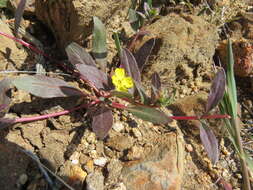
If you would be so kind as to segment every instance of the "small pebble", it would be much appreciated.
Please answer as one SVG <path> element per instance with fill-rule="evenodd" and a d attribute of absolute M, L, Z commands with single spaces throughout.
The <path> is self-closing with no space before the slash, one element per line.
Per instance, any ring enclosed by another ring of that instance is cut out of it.
<path fill-rule="evenodd" d="M 140 159 L 143 155 L 143 148 L 138 146 L 134 146 L 130 148 L 130 151 L 129 149 L 127 156 L 126 154 L 126 159 L 129 160 L 136 160 Z"/>
<path fill-rule="evenodd" d="M 236 178 L 241 179 L 242 179 L 242 175 L 238 173 L 236 174 Z"/>
<path fill-rule="evenodd" d="M 115 122 L 112 127 L 116 132 L 119 132 L 123 130 L 124 128 L 124 126 L 122 122 Z"/>
<path fill-rule="evenodd" d="M 88 143 L 93 144 L 95 144 L 97 142 L 95 133 L 91 132 L 93 133 L 90 133 L 86 139 Z"/>
<path fill-rule="evenodd" d="M 100 158 L 94 159 L 94 164 L 98 166 L 103 167 L 105 166 L 107 162 L 107 158 L 103 157 L 98 157 Z"/>
<path fill-rule="evenodd" d="M 84 171 L 83 170 L 82 168 L 76 165 L 72 165 L 70 170 L 69 177 L 72 182 L 78 183 L 82 184 L 84 181 L 87 175 L 88 174 Z"/>
<path fill-rule="evenodd" d="M 75 159 L 70 162 L 75 165 L 76 165 L 80 162 L 76 159 Z"/>
<path fill-rule="evenodd" d="M 188 152 L 192 152 L 193 150 L 193 148 L 191 144 L 186 144 L 186 146 L 185 147 Z"/>
<path fill-rule="evenodd" d="M 75 160 L 79 160 L 80 155 L 79 154 L 78 152 L 74 152 L 70 157 L 69 159 L 72 161 Z"/>
<path fill-rule="evenodd" d="M 89 190 L 104 190 L 104 177 L 101 172 L 96 172 L 89 174 L 86 179 L 86 189 Z"/>
<path fill-rule="evenodd" d="M 94 159 L 98 157 L 97 152 L 96 150 L 92 150 L 89 152 L 89 156 Z"/>
<path fill-rule="evenodd" d="M 132 128 L 133 135 L 137 138 L 138 138 L 138 139 L 142 137 L 142 135 L 138 128 Z"/>
<path fill-rule="evenodd" d="M 94 170 L 94 164 L 93 160 L 88 160 L 86 164 L 85 163 L 84 168 L 88 173 L 92 173 Z"/>

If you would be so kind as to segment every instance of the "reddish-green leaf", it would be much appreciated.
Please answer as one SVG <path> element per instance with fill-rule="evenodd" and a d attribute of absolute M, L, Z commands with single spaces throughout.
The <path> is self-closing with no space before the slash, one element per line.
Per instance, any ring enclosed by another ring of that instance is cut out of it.
<path fill-rule="evenodd" d="M 130 112 L 137 117 L 138 117 L 143 120 L 151 122 L 155 124 L 165 124 L 171 121 L 171 119 L 164 113 L 160 111 L 150 107 L 145 106 L 141 106 L 137 105 L 139 106 L 127 107 L 126 109 Z"/>
<path fill-rule="evenodd" d="M 215 136 L 211 129 L 205 124 L 203 122 L 201 126 L 201 123 L 199 127 L 200 129 L 200 138 L 203 145 L 208 155 L 208 156 L 214 165 L 218 160 L 219 158 L 219 154 L 218 141 Z"/>
<path fill-rule="evenodd" d="M 81 96 L 85 95 L 82 92 L 66 83 L 65 81 L 56 78 L 52 78 L 42 75 L 36 75 L 32 76 L 25 76 L 16 78 L 13 82 L 14 85 L 19 89 L 23 90 L 32 94 L 39 97 L 46 98 L 60 97 L 77 96 Z"/>
<path fill-rule="evenodd" d="M 104 139 L 107 135 L 112 126 L 113 122 L 113 117 L 112 112 L 109 108 L 103 107 L 99 107 L 93 114 L 92 128 L 94 133 L 96 134 L 99 139 Z"/>
<path fill-rule="evenodd" d="M 218 105 L 219 101 L 223 98 L 225 91 L 226 80 L 225 71 L 222 69 L 220 69 L 216 74 L 211 86 L 210 92 L 208 98 L 206 106 L 206 113 L 213 109 L 214 107 Z"/>
<path fill-rule="evenodd" d="M 97 68 L 93 66 L 81 64 L 77 64 L 76 67 L 77 69 L 84 78 L 93 84 L 96 88 L 101 89 L 106 88 L 104 87 L 108 86 L 108 78 L 106 74 Z"/>
<path fill-rule="evenodd" d="M 127 92 L 115 91 L 111 91 L 111 95 L 114 96 L 118 97 L 119 98 L 127 99 L 133 101 L 134 100 L 132 94 L 131 94 Z"/>
<path fill-rule="evenodd" d="M 26 4 L 26 0 L 20 0 L 20 1 L 15 12 L 15 18 L 14 29 L 14 33 L 17 34 L 18 30 L 19 27 L 21 22 L 22 18 L 25 8 Z"/>
<path fill-rule="evenodd" d="M 129 75 L 132 79 L 140 84 L 141 82 L 141 75 L 136 61 L 134 57 L 130 51 L 128 49 L 124 48 L 123 47 L 122 51 L 120 59 L 121 59 L 121 67 L 122 67 L 126 70 L 128 77 Z"/>
<path fill-rule="evenodd" d="M 78 64 L 82 64 L 94 66 L 96 67 L 96 66 L 95 62 L 89 53 L 87 53 L 85 49 L 76 43 L 74 42 L 73 42 L 67 46 L 65 50 L 68 56 L 70 62 L 74 65 Z"/>
<path fill-rule="evenodd" d="M 10 99 L 11 94 L 9 93 L 12 86 L 11 81 L 10 79 L 6 78 L 0 81 L 0 117 L 3 117 L 9 106 L 11 101 L 11 97 Z"/>
<path fill-rule="evenodd" d="M 144 66 L 148 59 L 154 47 L 155 43 L 155 39 L 153 38 L 151 39 L 144 43 L 144 44 L 134 55 L 135 58 L 138 65 L 138 69 L 139 67 L 140 73 L 142 71 Z"/>

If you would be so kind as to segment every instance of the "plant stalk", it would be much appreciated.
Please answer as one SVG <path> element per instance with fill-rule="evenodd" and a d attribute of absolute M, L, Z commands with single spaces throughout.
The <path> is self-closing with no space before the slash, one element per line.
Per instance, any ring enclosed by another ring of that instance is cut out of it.
<path fill-rule="evenodd" d="M 95 100 L 88 104 L 83 104 L 77 107 L 71 109 L 58 112 L 42 115 L 33 117 L 19 118 L 14 120 L 14 123 L 18 123 L 27 122 L 36 121 L 50 118 L 55 117 L 56 117 L 68 114 L 72 112 L 83 108 L 87 108 L 93 105 L 97 104 L 101 102 L 100 100 Z"/>
<path fill-rule="evenodd" d="M 250 180 L 249 176 L 249 172 L 247 166 L 246 160 L 244 158 L 244 152 L 242 144 L 242 141 L 240 133 L 240 126 L 238 116 L 235 120 L 233 117 L 233 121 L 235 128 L 236 138 L 236 142 L 238 145 L 238 149 L 240 156 L 240 160 L 242 173 L 243 179 L 243 189 L 246 190 L 251 190 Z"/>

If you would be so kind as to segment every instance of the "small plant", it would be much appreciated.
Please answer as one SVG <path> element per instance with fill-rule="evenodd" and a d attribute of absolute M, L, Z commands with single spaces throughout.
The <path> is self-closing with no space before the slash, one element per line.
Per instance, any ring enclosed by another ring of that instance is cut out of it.
<path fill-rule="evenodd" d="M 72 43 L 65 48 L 70 62 L 74 69 L 70 71 L 74 76 L 82 81 L 88 88 L 83 91 L 71 86 L 66 82 L 60 79 L 49 77 L 41 74 L 35 75 L 21 76 L 14 79 L 4 78 L 0 83 L 0 111 L 2 116 L 0 119 L 0 127 L 3 128 L 17 123 L 34 121 L 64 115 L 76 110 L 83 109 L 92 110 L 91 114 L 92 122 L 92 128 L 95 133 L 100 139 L 104 139 L 107 135 L 113 124 L 113 120 L 112 109 L 120 109 L 125 110 L 142 119 L 157 124 L 168 124 L 172 119 L 183 120 L 188 120 L 192 119 L 199 120 L 219 118 L 228 118 L 228 115 L 207 115 L 210 110 L 214 108 L 222 97 L 225 89 L 225 75 L 222 69 L 218 71 L 214 79 L 206 106 L 206 112 L 201 116 L 168 116 L 160 110 L 160 106 L 168 104 L 169 98 L 163 94 L 160 79 L 158 73 L 153 73 L 151 81 L 151 97 L 146 93 L 141 83 L 141 72 L 146 59 L 149 55 L 145 55 L 144 63 L 137 64 L 136 60 L 132 53 L 127 48 L 121 48 L 120 59 L 120 68 L 115 68 L 113 76 L 108 76 L 107 73 L 98 68 L 96 62 L 88 52 L 76 43 Z M 25 91 L 35 96 L 43 98 L 64 97 L 76 96 L 83 99 L 84 103 L 71 109 L 55 113 L 33 117 L 12 119 L 4 117 L 4 113 L 8 110 L 11 100 L 8 94 L 13 86 L 17 88 Z M 209 127 L 203 121 L 200 127 L 200 136 L 203 144 L 209 156 L 213 163 L 217 163 L 219 153 L 217 140 Z M 99 44 L 97 49 L 101 49 L 103 51 L 97 51 L 94 56 L 100 53 L 104 54 L 106 49 L 104 41 L 106 40 L 99 36 L 103 36 L 104 28 L 101 21 L 97 18 L 94 18 L 94 30 L 101 30 L 95 32 L 101 35 L 94 35 L 93 44 Z M 44 55 L 44 53 L 39 51 L 34 47 L 17 38 L 5 34 L 0 31 L 0 34 L 15 40 L 23 45 L 36 51 L 36 52 Z M 119 98 L 124 102 L 128 102 L 128 106 L 118 102 Z M 146 53 L 150 53 L 150 47 Z"/>
<path fill-rule="evenodd" d="M 161 8 L 154 8 L 152 5 L 152 0 L 145 0 L 143 4 L 143 12 L 136 10 L 137 4 L 135 3 L 134 2 L 132 8 L 129 9 L 129 15 L 128 13 L 129 19 L 129 21 L 132 27 L 135 31 L 137 31 L 147 22 L 152 22 L 153 19 L 157 18 L 158 15 L 159 17 L 160 9 Z"/>

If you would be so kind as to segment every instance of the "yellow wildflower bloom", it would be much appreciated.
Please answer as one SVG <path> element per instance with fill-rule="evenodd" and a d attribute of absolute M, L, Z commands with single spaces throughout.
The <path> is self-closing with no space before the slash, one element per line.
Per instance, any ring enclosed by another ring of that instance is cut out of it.
<path fill-rule="evenodd" d="M 127 92 L 129 88 L 132 88 L 134 84 L 133 81 L 134 80 L 130 77 L 127 77 L 125 73 L 125 70 L 122 68 L 117 68 L 115 71 L 114 75 L 112 77 L 112 82 L 116 88 L 117 91 Z"/>

